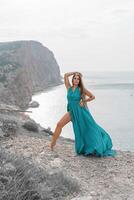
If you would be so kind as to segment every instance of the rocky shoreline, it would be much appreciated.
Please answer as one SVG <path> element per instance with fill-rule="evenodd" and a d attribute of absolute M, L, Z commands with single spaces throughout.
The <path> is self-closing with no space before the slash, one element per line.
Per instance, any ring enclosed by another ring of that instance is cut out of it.
<path fill-rule="evenodd" d="M 117 150 L 117 154 L 116 157 L 102 157 L 75 155 L 74 140 L 64 138 L 60 136 L 57 141 L 54 151 L 50 151 L 49 145 L 52 135 L 52 131 L 44 129 L 27 115 L 23 113 L 9 112 L 4 112 L 0 114 L 1 125 L 0 132 L 0 154 L 1 158 L 0 165 L 0 199 L 5 200 L 16 199 L 14 195 L 18 195 L 18 199 L 54 199 L 61 200 L 59 199 L 74 200 L 86 200 L 90 199 L 97 200 L 110 200 L 117 199 L 132 200 L 134 193 L 134 152 Z M 16 122 L 17 126 L 12 128 L 13 130 L 6 128 L 6 134 L 2 122 L 8 123 L 11 122 L 10 127 L 13 122 Z M 17 185 L 17 189 L 21 193 L 16 193 L 14 186 L 15 180 Z M 22 184 L 24 183 L 28 184 L 27 187 Z"/>

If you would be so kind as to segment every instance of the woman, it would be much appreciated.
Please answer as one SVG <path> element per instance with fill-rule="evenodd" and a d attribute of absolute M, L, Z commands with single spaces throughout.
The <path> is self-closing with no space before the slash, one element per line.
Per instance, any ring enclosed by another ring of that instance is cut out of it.
<path fill-rule="evenodd" d="M 67 112 L 58 122 L 54 132 L 50 146 L 52 151 L 55 144 L 56 146 L 56 141 L 60 134 L 62 129 L 67 123 L 71 121 L 73 125 L 73 128 L 75 136 L 75 151 L 77 155 L 82 154 L 87 156 L 92 154 L 100 157 L 105 156 L 113 156 L 113 157 L 117 154 L 116 150 L 113 150 L 112 147 L 113 146 L 112 141 L 109 135 L 102 127 L 98 125 L 92 116 L 88 108 L 87 103 L 87 102 L 91 101 L 96 98 L 95 97 L 91 92 L 84 87 L 82 80 L 82 74 L 78 72 L 70 72 L 64 74 L 64 82 L 67 89 L 67 98 L 68 102 L 67 107 Z M 73 75 L 72 80 L 72 87 L 71 85 L 68 77 L 70 76 Z M 88 96 L 88 98 L 85 97 Z"/>

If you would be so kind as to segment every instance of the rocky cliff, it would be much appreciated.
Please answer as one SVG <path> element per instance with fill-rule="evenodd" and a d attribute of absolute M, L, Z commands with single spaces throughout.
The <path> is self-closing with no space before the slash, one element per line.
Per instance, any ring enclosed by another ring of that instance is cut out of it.
<path fill-rule="evenodd" d="M 0 102 L 13 105 L 17 105 L 21 108 L 27 108 L 28 104 L 32 99 L 32 94 L 42 90 L 50 86 L 58 85 L 63 83 L 59 67 L 55 58 L 53 52 L 39 42 L 30 40 L 31 41 L 22 41 L 4 42 L 0 43 Z"/>

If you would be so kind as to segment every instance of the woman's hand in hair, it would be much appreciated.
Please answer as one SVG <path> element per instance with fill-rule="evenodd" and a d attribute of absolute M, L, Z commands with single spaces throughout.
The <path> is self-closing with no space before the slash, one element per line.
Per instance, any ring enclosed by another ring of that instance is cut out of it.
<path fill-rule="evenodd" d="M 82 78 L 82 73 L 78 72 L 74 73 L 77 74 L 81 76 Z"/>

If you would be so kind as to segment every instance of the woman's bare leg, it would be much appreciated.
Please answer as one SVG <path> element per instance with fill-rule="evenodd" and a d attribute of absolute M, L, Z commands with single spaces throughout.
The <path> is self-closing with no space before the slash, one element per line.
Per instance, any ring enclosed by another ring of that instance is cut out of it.
<path fill-rule="evenodd" d="M 70 113 L 68 111 L 57 123 L 55 130 L 53 134 L 51 143 L 50 146 L 52 151 L 53 149 L 53 147 L 56 143 L 57 138 L 58 138 L 61 133 L 62 129 L 67 123 L 71 121 Z"/>

